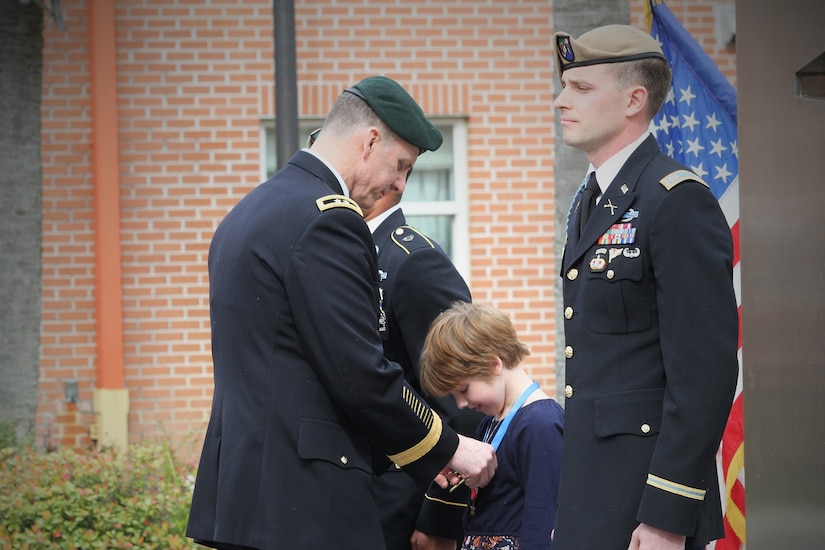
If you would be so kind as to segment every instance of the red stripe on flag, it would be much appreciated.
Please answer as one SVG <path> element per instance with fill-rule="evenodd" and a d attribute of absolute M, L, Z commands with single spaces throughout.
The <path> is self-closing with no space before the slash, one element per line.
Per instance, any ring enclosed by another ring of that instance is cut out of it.
<path fill-rule="evenodd" d="M 739 327 L 738 328 L 738 349 L 741 350 L 742 346 L 742 309 L 740 305 L 738 308 Z M 740 364 L 740 368 L 741 370 L 741 366 Z"/>
<path fill-rule="evenodd" d="M 725 538 L 717 541 L 715 545 L 715 550 L 739 550 L 745 542 L 745 489 L 739 478 L 744 470 L 743 408 L 743 394 L 740 392 L 734 401 L 723 438 L 721 452 L 722 464 L 726 482 L 726 510 L 724 520 Z"/>

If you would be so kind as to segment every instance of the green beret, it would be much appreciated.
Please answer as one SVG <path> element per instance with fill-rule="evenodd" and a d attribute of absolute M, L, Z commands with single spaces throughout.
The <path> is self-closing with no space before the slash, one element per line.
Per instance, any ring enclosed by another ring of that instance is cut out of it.
<path fill-rule="evenodd" d="M 419 148 L 419 154 L 425 151 L 435 151 L 441 146 L 443 139 L 441 132 L 428 120 L 421 108 L 400 84 L 389 78 L 382 76 L 373 76 L 365 79 L 344 91 L 355 95 L 365 101 L 388 128 L 405 141 Z"/>
<path fill-rule="evenodd" d="M 568 68 L 598 64 L 630 61 L 648 58 L 658 58 L 665 59 L 661 48 L 657 40 L 647 33 L 634 27 L 625 25 L 609 25 L 596 28 L 581 35 L 577 40 L 571 37 L 567 32 L 555 32 L 553 42 L 556 64 L 559 75 Z"/>

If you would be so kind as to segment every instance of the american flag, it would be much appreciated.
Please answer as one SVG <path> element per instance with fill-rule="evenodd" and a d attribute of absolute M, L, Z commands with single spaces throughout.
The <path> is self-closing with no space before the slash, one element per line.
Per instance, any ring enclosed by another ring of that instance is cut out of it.
<path fill-rule="evenodd" d="M 651 122 L 651 129 L 663 151 L 690 168 L 707 182 L 720 204 L 730 226 L 734 242 L 734 282 L 741 319 L 741 283 L 739 257 L 739 184 L 736 91 L 711 59 L 681 24 L 662 1 L 650 0 L 651 17 L 650 32 L 659 42 L 673 70 L 673 85 L 664 106 Z M 738 358 L 740 367 L 735 399 L 717 459 L 723 503 L 726 536 L 715 543 L 715 550 L 740 550 L 745 548 L 745 496 L 741 329 Z"/>

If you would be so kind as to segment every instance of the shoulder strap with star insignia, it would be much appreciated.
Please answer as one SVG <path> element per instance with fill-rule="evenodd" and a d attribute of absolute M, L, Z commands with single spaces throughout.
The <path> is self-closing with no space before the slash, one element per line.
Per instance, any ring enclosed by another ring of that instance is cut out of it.
<path fill-rule="evenodd" d="M 352 199 L 342 195 L 337 195 L 333 194 L 333 195 L 324 196 L 316 200 L 316 205 L 321 212 L 334 208 L 341 207 L 350 209 L 358 213 L 363 218 L 363 213 L 359 205 Z"/>
<path fill-rule="evenodd" d="M 435 248 L 434 244 L 422 233 L 412 227 L 407 225 L 403 225 L 394 230 L 391 236 L 393 242 L 408 254 L 411 254 L 411 249 L 424 247 Z"/>
<path fill-rule="evenodd" d="M 672 172 L 660 180 L 661 185 L 669 191 L 677 185 L 685 181 L 696 181 L 709 188 L 709 185 L 701 178 L 696 174 L 688 170 L 681 169 Z"/>

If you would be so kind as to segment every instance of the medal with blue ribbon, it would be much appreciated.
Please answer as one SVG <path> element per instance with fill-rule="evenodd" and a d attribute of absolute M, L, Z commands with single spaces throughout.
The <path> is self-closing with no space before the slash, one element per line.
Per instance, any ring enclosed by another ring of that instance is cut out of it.
<path fill-rule="evenodd" d="M 516 401 L 508 411 L 504 419 L 496 425 L 494 417 L 492 418 L 483 438 L 484 442 L 489 442 L 496 452 L 508 429 L 510 423 L 515 415 L 532 393 L 539 389 L 539 383 L 534 381 L 531 385 L 524 390 Z M 471 488 L 470 493 L 470 514 L 474 516 L 475 507 L 475 503 L 478 493 L 478 488 Z"/>

